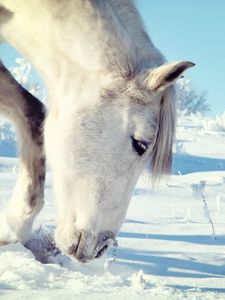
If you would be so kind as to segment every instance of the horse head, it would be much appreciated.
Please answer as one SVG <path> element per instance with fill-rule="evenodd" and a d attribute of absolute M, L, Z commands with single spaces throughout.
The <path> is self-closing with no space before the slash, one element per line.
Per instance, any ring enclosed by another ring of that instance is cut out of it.
<path fill-rule="evenodd" d="M 59 224 L 55 234 L 57 243 L 62 250 L 76 257 L 80 261 L 85 262 L 101 255 L 114 240 L 123 222 L 134 187 L 148 160 L 150 161 L 153 180 L 157 180 L 161 175 L 170 173 L 172 154 L 172 149 L 176 119 L 174 83 L 186 69 L 194 65 L 189 62 L 184 61 L 176 63 L 167 64 L 154 68 L 143 70 L 131 78 L 124 78 L 115 76 L 99 75 L 98 79 L 91 83 L 83 90 L 79 89 L 79 101 L 73 103 L 63 103 L 53 115 L 49 117 L 46 123 L 46 149 L 52 167 L 54 187 L 59 208 Z M 91 102 L 83 101 L 87 96 L 93 98 Z"/>

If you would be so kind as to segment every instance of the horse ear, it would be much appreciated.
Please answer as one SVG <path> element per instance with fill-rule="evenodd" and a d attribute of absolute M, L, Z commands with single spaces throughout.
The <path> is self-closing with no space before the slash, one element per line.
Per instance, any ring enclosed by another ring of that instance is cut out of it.
<path fill-rule="evenodd" d="M 145 76 L 144 83 L 147 89 L 151 90 L 152 91 L 161 91 L 165 90 L 168 86 L 172 85 L 181 75 L 185 70 L 194 66 L 195 64 L 191 62 L 187 61 L 179 61 L 181 62 L 176 62 L 168 64 L 165 64 L 154 69 L 149 70 Z"/>

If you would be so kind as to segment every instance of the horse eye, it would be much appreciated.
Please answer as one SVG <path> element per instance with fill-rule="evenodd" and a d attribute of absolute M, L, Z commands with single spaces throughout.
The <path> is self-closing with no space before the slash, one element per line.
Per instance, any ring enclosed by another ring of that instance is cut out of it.
<path fill-rule="evenodd" d="M 136 140 L 133 136 L 132 138 L 132 145 L 135 151 L 136 151 L 139 156 L 142 156 L 148 148 L 149 144 L 149 143 L 142 141 Z"/>

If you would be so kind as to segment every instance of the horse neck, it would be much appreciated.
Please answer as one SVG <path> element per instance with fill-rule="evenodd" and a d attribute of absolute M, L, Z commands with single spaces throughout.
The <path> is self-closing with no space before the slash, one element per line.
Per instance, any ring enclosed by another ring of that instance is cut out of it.
<path fill-rule="evenodd" d="M 52 82 L 54 81 L 57 87 L 63 85 L 70 84 L 69 79 L 72 78 L 90 77 L 89 74 L 107 73 L 112 72 L 129 77 L 144 67 L 149 67 L 148 64 L 161 64 L 162 57 L 152 44 L 147 36 L 144 32 L 139 16 L 131 0 L 109 0 L 105 1 L 81 0 L 54 1 L 50 0 L 32 0 L 28 1 L 24 0 L 16 1 L 2 0 L 2 5 L 12 13 L 12 18 L 1 27 L 1 33 L 5 39 L 30 60 L 44 78 L 47 85 L 52 89 Z M 74 76 L 79 73 L 83 75 Z"/>

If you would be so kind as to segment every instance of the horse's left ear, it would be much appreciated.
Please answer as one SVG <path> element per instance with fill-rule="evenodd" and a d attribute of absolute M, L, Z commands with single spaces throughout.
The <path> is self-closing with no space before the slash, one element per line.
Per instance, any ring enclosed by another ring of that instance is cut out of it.
<path fill-rule="evenodd" d="M 149 70 L 146 74 L 145 72 L 144 84 L 146 88 L 152 91 L 162 91 L 175 82 L 182 74 L 185 70 L 194 66 L 195 64 L 191 62 L 187 61 L 179 61 L 181 62 L 176 62 L 168 64 L 165 64 L 154 69 Z"/>

